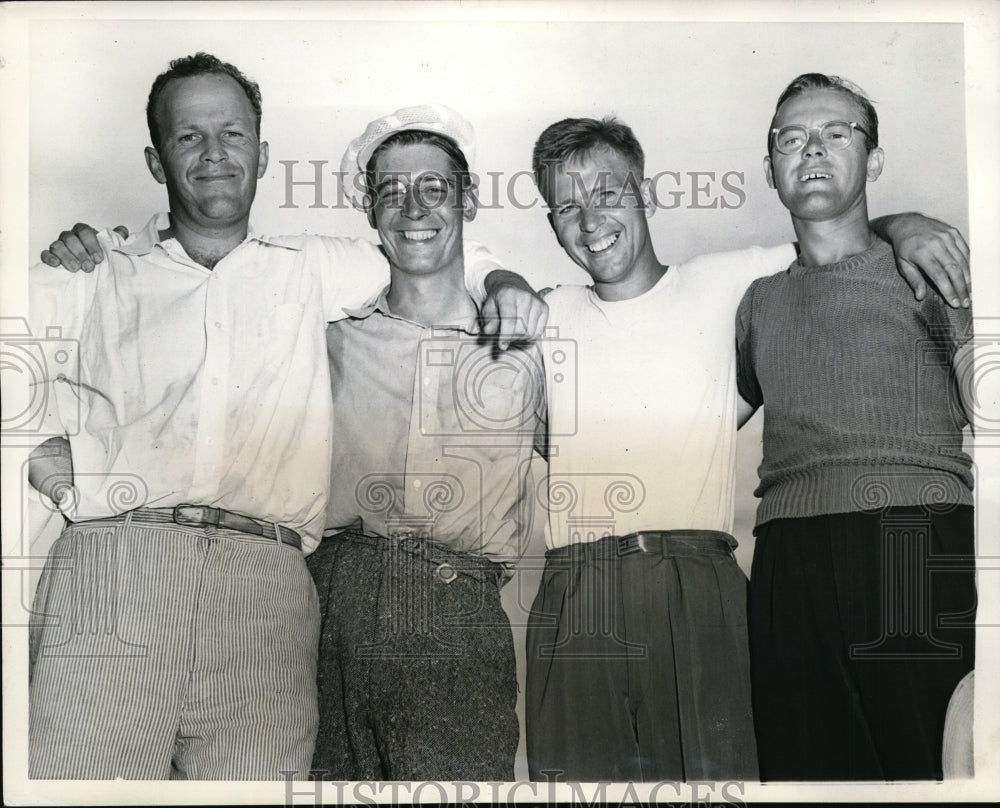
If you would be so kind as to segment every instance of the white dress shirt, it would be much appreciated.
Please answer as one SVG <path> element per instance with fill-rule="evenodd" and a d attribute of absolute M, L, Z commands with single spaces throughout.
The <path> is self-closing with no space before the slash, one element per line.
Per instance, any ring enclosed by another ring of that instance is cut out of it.
<path fill-rule="evenodd" d="M 98 235 L 107 259 L 88 275 L 40 265 L 31 270 L 32 333 L 48 335 L 41 343 L 45 362 L 36 384 L 36 398 L 44 404 L 46 423 L 39 435 L 66 434 L 72 447 L 76 493 L 59 504 L 73 521 L 116 515 L 137 507 L 167 507 L 186 503 L 215 506 L 299 530 L 306 553 L 314 549 L 322 532 L 329 486 L 332 410 L 325 338 L 325 323 L 343 317 L 342 308 L 361 305 L 388 282 L 388 265 L 377 246 L 363 240 L 313 236 L 258 236 L 251 233 L 210 271 L 192 260 L 174 238 L 159 240 L 170 219 L 161 213 L 127 241 L 108 231 Z M 498 265 L 481 246 L 466 245 L 472 295 L 483 299 L 482 279 Z"/>

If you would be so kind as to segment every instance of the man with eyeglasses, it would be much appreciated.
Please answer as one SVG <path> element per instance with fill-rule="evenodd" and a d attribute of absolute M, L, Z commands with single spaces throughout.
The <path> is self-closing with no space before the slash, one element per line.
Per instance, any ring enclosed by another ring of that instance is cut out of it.
<path fill-rule="evenodd" d="M 960 450 L 967 419 L 964 395 L 971 365 L 971 309 L 950 307 L 936 292 L 915 301 L 894 269 L 892 248 L 876 236 L 867 217 L 866 183 L 878 180 L 884 162 L 874 107 L 856 86 L 838 77 L 804 73 L 787 86 L 775 107 L 764 164 L 767 180 L 791 215 L 801 254 L 786 272 L 756 281 L 743 298 L 737 315 L 738 391 L 749 408 L 764 407 L 764 433 L 749 614 L 754 712 L 762 780 L 887 780 L 942 779 L 942 730 L 950 694 L 973 665 L 976 599 L 971 459 Z"/>
<path fill-rule="evenodd" d="M 322 623 L 318 675 L 320 726 L 313 768 L 333 780 L 512 780 L 518 739 L 516 670 L 511 629 L 500 601 L 500 590 L 526 546 L 531 516 L 531 461 L 536 437 L 544 438 L 544 392 L 540 351 L 532 344 L 515 345 L 502 354 L 473 332 L 477 310 L 464 284 L 463 228 L 478 210 L 468 162 L 473 148 L 473 128 L 456 112 L 439 104 L 406 108 L 372 122 L 348 147 L 342 165 L 353 200 L 377 231 L 390 266 L 390 286 L 327 330 L 335 429 L 326 537 L 308 562 L 319 592 Z"/>
<path fill-rule="evenodd" d="M 550 325 L 559 337 L 544 341 L 550 437 L 548 548 L 542 581 L 532 607 L 527 636 L 526 733 L 531 778 L 587 781 L 756 779 L 758 773 L 752 716 L 746 616 L 747 579 L 733 558 L 734 464 L 738 420 L 734 313 L 751 281 L 782 269 L 795 257 L 793 247 L 755 248 L 700 256 L 668 266 L 657 257 L 648 223 L 656 208 L 641 146 L 630 127 L 611 119 L 568 118 L 548 126 L 535 143 L 532 166 L 556 237 L 568 256 L 591 276 L 592 285 L 564 285 L 549 293 Z M 951 239 L 934 237 L 941 225 L 918 216 L 888 217 L 879 224 L 905 257 L 918 259 L 906 233 L 930 231 L 926 244 L 946 264 L 953 262 Z M 568 346 L 575 346 L 572 383 L 565 383 Z M 915 295 L 904 283 L 898 294 L 910 299 Z"/>

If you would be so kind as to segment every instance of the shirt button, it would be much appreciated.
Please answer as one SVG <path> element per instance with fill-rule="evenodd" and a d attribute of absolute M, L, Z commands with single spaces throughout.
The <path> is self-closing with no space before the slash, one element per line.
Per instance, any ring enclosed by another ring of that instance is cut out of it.
<path fill-rule="evenodd" d="M 212 378 L 212 384 L 213 386 L 217 386 L 219 382 L 218 378 Z"/>
<path fill-rule="evenodd" d="M 416 488 L 420 488 L 421 486 L 421 482 L 418 478 L 413 481 L 413 487 Z"/>
<path fill-rule="evenodd" d="M 217 328 L 221 328 L 222 326 L 221 322 L 217 321 L 215 323 L 215 327 Z"/>

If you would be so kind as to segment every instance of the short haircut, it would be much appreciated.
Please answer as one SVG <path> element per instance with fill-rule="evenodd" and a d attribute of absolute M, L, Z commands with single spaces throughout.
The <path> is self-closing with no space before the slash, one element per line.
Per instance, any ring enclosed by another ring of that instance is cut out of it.
<path fill-rule="evenodd" d="M 775 106 L 775 112 L 768 130 L 768 154 L 771 155 L 775 136 L 773 131 L 779 110 L 783 103 L 791 98 L 813 90 L 833 90 L 841 92 L 850 97 L 857 107 L 862 120 L 858 121 L 866 131 L 865 144 L 867 152 L 878 146 L 878 117 L 871 101 L 862 89 L 852 82 L 839 76 L 816 73 L 807 73 L 799 76 L 790 83 L 781 94 Z"/>
<path fill-rule="evenodd" d="M 549 200 L 550 182 L 549 173 L 553 168 L 595 151 L 605 149 L 618 153 L 628 164 L 638 183 L 644 178 L 644 152 L 632 129 L 613 116 L 606 116 L 600 120 L 589 118 L 567 118 L 551 125 L 542 132 L 534 146 L 532 163 L 535 181 L 545 201 Z"/>
<path fill-rule="evenodd" d="M 378 156 L 394 145 L 406 146 L 426 143 L 440 148 L 448 157 L 452 175 L 462 193 L 467 192 L 473 183 L 467 158 L 457 144 L 448 137 L 426 130 L 402 130 L 391 135 L 378 145 L 372 153 L 367 163 L 364 176 L 366 195 L 374 195 L 376 187 L 376 165 Z"/>
<path fill-rule="evenodd" d="M 161 136 L 157 119 L 157 105 L 168 83 L 172 80 L 202 75 L 225 75 L 235 80 L 246 94 L 254 113 L 256 134 L 259 140 L 262 111 L 262 98 L 258 84 L 251 80 L 232 64 L 220 60 L 213 55 L 202 52 L 170 61 L 169 69 L 157 76 L 152 85 L 149 95 L 146 110 L 147 122 L 153 147 L 159 150 L 161 143 Z"/>

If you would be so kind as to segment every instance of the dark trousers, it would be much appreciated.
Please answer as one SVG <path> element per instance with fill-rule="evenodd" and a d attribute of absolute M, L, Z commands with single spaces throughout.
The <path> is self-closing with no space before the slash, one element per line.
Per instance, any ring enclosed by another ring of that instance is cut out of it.
<path fill-rule="evenodd" d="M 883 511 L 776 520 L 759 526 L 751 576 L 750 624 L 754 709 L 762 780 L 881 780 L 942 779 L 942 739 L 947 703 L 957 683 L 974 665 L 976 595 L 974 575 L 973 509 L 967 506 L 944 506 L 936 512 L 916 507 L 894 507 Z"/>
<path fill-rule="evenodd" d="M 434 545 L 349 534 L 325 539 L 308 561 L 319 593 L 322 623 L 318 666 L 319 728 L 313 768 L 327 772 L 320 777 L 337 780 L 513 780 L 518 737 L 516 668 L 510 625 L 499 599 L 499 566 L 481 557 L 447 551 Z"/>
<path fill-rule="evenodd" d="M 541 584 L 530 615 L 527 638 L 526 727 L 528 763 L 532 779 L 638 781 L 717 779 L 757 779 L 757 766 L 751 707 L 746 621 L 747 580 L 731 555 L 736 542 L 726 534 L 703 531 L 671 531 L 639 551 L 616 537 L 549 551 Z"/>

